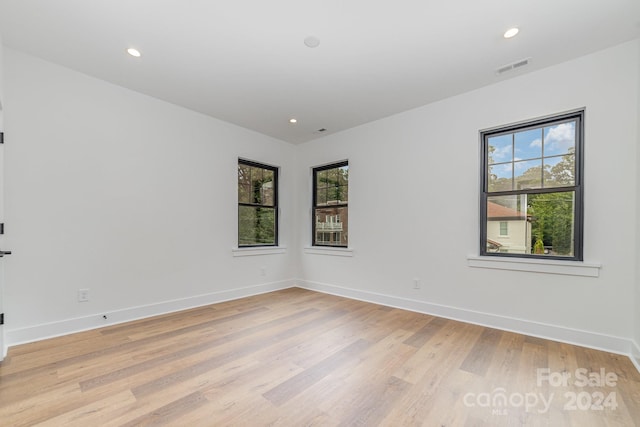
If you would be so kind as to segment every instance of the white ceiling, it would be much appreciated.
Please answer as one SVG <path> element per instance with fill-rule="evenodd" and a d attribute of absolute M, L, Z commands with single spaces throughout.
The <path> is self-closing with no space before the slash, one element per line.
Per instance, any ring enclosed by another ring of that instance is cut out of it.
<path fill-rule="evenodd" d="M 640 0 L 226 0 L 0 0 L 0 32 L 5 45 L 114 83 L 294 144 L 304 142 L 521 74 L 587 54 L 640 36 Z M 497 76 L 495 71 L 498 67 L 530 56 L 532 63 L 522 69 Z M 511 26 L 520 26 L 521 34 L 507 41 L 501 35 Z M 308 35 L 320 38 L 319 48 L 308 48 L 302 43 Z M 143 56 L 137 59 L 125 54 L 126 47 L 138 47 Z M 291 117 L 299 119 L 296 125 L 288 124 Z M 322 127 L 328 130 L 321 134 L 315 132 Z"/>

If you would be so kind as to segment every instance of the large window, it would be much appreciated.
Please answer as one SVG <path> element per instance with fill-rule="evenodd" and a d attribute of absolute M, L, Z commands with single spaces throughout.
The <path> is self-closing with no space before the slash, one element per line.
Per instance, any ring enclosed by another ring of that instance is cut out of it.
<path fill-rule="evenodd" d="M 244 160 L 238 160 L 238 247 L 263 246 L 277 246 L 278 242 L 278 171 L 276 167 L 269 166 Z"/>
<path fill-rule="evenodd" d="M 576 260 L 582 260 L 582 243 L 583 193 L 582 182 L 583 110 L 518 125 L 481 132 L 482 150 L 481 244 L 481 255 L 495 255 Z"/>
<path fill-rule="evenodd" d="M 320 246 L 348 247 L 348 176 L 349 170 L 347 161 L 313 168 L 313 245 Z"/>

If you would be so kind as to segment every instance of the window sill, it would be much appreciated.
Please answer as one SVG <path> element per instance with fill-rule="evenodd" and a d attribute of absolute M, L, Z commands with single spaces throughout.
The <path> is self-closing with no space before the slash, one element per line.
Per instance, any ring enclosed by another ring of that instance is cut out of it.
<path fill-rule="evenodd" d="M 250 247 L 232 248 L 232 252 L 234 257 L 252 256 L 261 255 L 281 254 L 286 253 L 286 247 L 282 246 L 269 246 L 267 247 Z"/>
<path fill-rule="evenodd" d="M 327 255 L 331 256 L 354 257 L 353 252 L 354 252 L 353 248 L 326 247 L 320 246 L 315 246 L 311 247 L 304 247 L 304 253 L 306 254 Z"/>
<path fill-rule="evenodd" d="M 509 258 L 469 256 L 467 258 L 469 267 L 531 272 L 554 274 L 590 277 L 599 277 L 600 264 L 596 264 L 572 261 Z"/>

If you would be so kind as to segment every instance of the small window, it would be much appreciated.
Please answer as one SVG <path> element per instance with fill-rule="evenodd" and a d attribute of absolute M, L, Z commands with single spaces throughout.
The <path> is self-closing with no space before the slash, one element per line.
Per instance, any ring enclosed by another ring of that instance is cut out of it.
<path fill-rule="evenodd" d="M 313 170 L 313 245 L 324 246 L 348 247 L 348 176 L 349 170 L 347 161 L 315 168 Z"/>
<path fill-rule="evenodd" d="M 582 260 L 583 222 L 583 187 L 582 182 L 583 110 L 532 122 L 481 132 L 482 154 L 481 241 L 480 255 L 493 255 Z"/>
<path fill-rule="evenodd" d="M 238 247 L 265 246 L 278 246 L 278 168 L 244 160 L 238 160 Z"/>
<path fill-rule="evenodd" d="M 508 236 L 508 222 L 504 221 L 501 221 L 500 224 L 500 236 Z"/>

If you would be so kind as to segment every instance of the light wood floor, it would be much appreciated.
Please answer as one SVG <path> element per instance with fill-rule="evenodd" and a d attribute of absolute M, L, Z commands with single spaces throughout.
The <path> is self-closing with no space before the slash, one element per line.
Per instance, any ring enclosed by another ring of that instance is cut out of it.
<path fill-rule="evenodd" d="M 180 426 L 334 426 L 410 426 L 414 425 L 437 426 L 633 426 L 640 422 L 640 375 L 626 357 L 555 342 L 294 288 L 262 295 L 10 348 L 8 358 L 0 364 L 0 425 L 101 426 L 175 425 Z M 610 384 L 582 386 L 582 373 L 596 380 L 603 372 Z M 550 383 L 543 378 L 560 379 L 562 375 L 571 374 L 566 386 Z"/>

